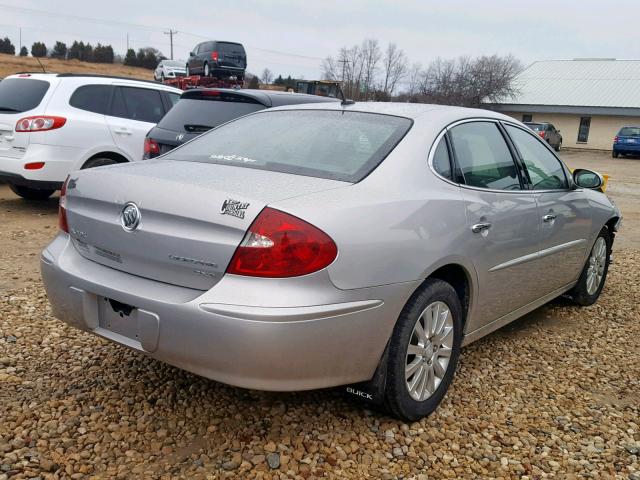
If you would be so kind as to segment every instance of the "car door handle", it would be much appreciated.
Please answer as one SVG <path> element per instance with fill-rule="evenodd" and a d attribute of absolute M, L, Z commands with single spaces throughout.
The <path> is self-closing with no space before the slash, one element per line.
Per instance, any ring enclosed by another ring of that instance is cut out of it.
<path fill-rule="evenodd" d="M 471 228 L 472 232 L 475 233 L 480 233 L 491 228 L 492 224 L 487 222 L 482 223 L 474 224 Z"/>
<path fill-rule="evenodd" d="M 132 131 L 126 128 L 115 128 L 114 131 L 116 134 L 127 135 L 131 135 Z"/>
<path fill-rule="evenodd" d="M 553 222 L 556 218 L 556 215 L 550 214 L 548 214 L 543 216 L 543 221 L 547 223 Z"/>

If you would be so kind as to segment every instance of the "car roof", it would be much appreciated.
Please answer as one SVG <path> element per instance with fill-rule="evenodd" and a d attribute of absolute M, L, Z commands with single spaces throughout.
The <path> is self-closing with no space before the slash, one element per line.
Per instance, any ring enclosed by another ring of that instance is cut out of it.
<path fill-rule="evenodd" d="M 451 118 L 458 117 L 461 119 L 470 118 L 493 118 L 512 122 L 516 122 L 513 118 L 500 113 L 488 110 L 462 107 L 431 104 L 405 103 L 395 102 L 355 102 L 344 106 L 341 101 L 333 103 L 320 103 L 302 104 L 280 107 L 275 110 L 318 110 L 355 111 L 365 113 L 383 114 L 408 118 L 415 120 L 427 116 L 432 118 L 443 117 Z"/>
<path fill-rule="evenodd" d="M 131 83 L 136 84 L 149 84 L 154 85 L 157 89 L 177 92 L 182 93 L 182 91 L 174 87 L 150 80 L 139 79 L 127 77 L 105 75 L 85 73 L 64 73 L 20 72 L 5 78 L 25 78 L 45 80 L 49 81 L 55 79 L 63 79 L 67 78 L 76 79 L 93 79 L 93 83 L 102 83 L 106 84 L 114 81 Z"/>
<path fill-rule="evenodd" d="M 199 93 L 210 91 L 239 95 L 251 98 L 268 107 L 276 107 L 290 105 L 317 103 L 339 103 L 338 99 L 327 97 L 297 93 L 270 90 L 248 89 L 210 88 L 196 89 L 188 90 L 183 93 L 181 98 L 190 98 L 197 97 Z"/>

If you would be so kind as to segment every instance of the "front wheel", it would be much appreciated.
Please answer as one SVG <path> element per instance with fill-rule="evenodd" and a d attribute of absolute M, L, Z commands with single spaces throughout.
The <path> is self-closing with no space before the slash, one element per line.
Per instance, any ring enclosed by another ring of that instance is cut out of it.
<path fill-rule="evenodd" d="M 161 71 L 160 80 L 163 84 L 165 81 L 165 77 L 163 72 L 162 73 Z"/>
<path fill-rule="evenodd" d="M 557 153 L 558 152 L 561 150 L 562 142 L 561 140 L 554 149 Z"/>
<path fill-rule="evenodd" d="M 206 62 L 204 65 L 203 75 L 206 77 L 209 77 L 210 75 L 210 68 L 208 64 Z"/>
<path fill-rule="evenodd" d="M 611 238 L 608 228 L 604 227 L 600 232 L 593 245 L 586 263 L 577 283 L 569 293 L 575 303 L 582 306 L 588 306 L 594 304 L 599 297 L 604 286 L 606 279 L 610 262 L 611 242 Z"/>
<path fill-rule="evenodd" d="M 403 310 L 394 329 L 389 346 L 385 399 L 387 407 L 394 416 L 407 421 L 415 421 L 433 412 L 442 400 L 453 378 L 461 348 L 463 315 L 461 304 L 456 292 L 450 284 L 438 279 L 429 279 L 409 301 Z"/>
<path fill-rule="evenodd" d="M 191 76 L 189 65 L 187 64 L 185 68 L 185 76 L 187 77 Z"/>
<path fill-rule="evenodd" d="M 55 191 L 51 189 L 39 189 L 23 186 L 10 184 L 9 187 L 14 193 L 22 198 L 30 200 L 36 200 L 40 201 L 48 199 Z"/>

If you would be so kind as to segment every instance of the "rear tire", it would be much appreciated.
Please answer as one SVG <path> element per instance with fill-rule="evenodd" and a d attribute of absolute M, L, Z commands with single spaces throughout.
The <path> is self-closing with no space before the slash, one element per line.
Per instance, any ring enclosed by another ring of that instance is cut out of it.
<path fill-rule="evenodd" d="M 203 76 L 206 77 L 210 77 L 211 75 L 210 67 L 209 67 L 208 63 L 205 63 L 203 69 Z"/>
<path fill-rule="evenodd" d="M 42 201 L 47 199 L 56 191 L 51 189 L 39 189 L 22 186 L 17 185 L 9 184 L 10 189 L 17 195 L 23 199 L 32 200 Z"/>
<path fill-rule="evenodd" d="M 614 158 L 618 158 L 619 156 L 619 152 L 618 152 L 614 150 L 612 152 L 612 157 Z"/>
<path fill-rule="evenodd" d="M 558 152 L 561 150 L 562 142 L 560 141 L 554 149 L 557 153 Z"/>
<path fill-rule="evenodd" d="M 81 169 L 85 169 L 98 167 L 115 164 L 120 163 L 115 160 L 108 158 L 92 158 L 94 159 L 89 159 L 82 167 Z"/>
<path fill-rule="evenodd" d="M 187 64 L 185 68 L 185 76 L 187 77 L 191 76 L 189 65 Z"/>
<path fill-rule="evenodd" d="M 406 304 L 396 324 L 389 344 L 385 398 L 387 408 L 393 416 L 408 421 L 415 421 L 432 413 L 442 400 L 453 378 L 461 348 L 463 316 L 460 301 L 453 287 L 448 283 L 438 279 L 428 279 Z M 437 328 L 441 321 L 443 327 Z M 435 317 L 437 321 L 429 323 Z"/>
<path fill-rule="evenodd" d="M 574 302 L 581 306 L 588 306 L 594 304 L 598 299 L 604 286 L 608 272 L 610 262 L 611 244 L 611 236 L 607 227 L 603 227 L 593 245 L 586 263 L 577 283 L 569 293 Z"/>

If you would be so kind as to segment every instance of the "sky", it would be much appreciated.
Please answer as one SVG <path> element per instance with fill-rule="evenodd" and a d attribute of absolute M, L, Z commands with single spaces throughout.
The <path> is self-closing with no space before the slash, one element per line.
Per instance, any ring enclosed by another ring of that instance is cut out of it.
<path fill-rule="evenodd" d="M 640 8 L 639 0 L 617 0 L 614 5 L 592 0 L 542 0 L 517 2 L 504 0 L 463 1 L 403 0 L 393 1 L 363 0 L 326 0 L 304 1 L 281 0 L 203 1 L 193 0 L 188 3 L 173 0 L 139 1 L 112 0 L 100 2 L 88 0 L 57 0 L 53 2 L 0 0 L 0 37 L 8 36 L 18 48 L 20 26 L 22 30 L 22 44 L 30 48 L 33 41 L 43 41 L 51 48 L 57 39 L 69 44 L 75 39 L 94 43 L 112 44 L 117 54 L 126 52 L 128 35 L 130 48 L 152 46 L 170 56 L 169 36 L 163 33 L 171 29 L 179 31 L 174 37 L 174 58 L 184 60 L 195 45 L 205 39 L 229 40 L 243 43 L 247 51 L 249 72 L 260 74 L 267 67 L 276 75 L 310 79 L 321 78 L 321 59 L 337 53 L 340 47 L 359 44 L 366 38 L 376 38 L 383 46 L 392 41 L 405 51 L 410 61 L 426 65 L 437 57 L 450 58 L 465 55 L 513 54 L 526 65 L 536 60 L 576 58 L 640 58 L 640 29 L 637 24 Z"/>

